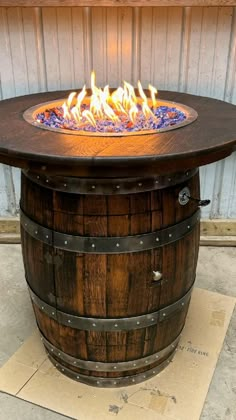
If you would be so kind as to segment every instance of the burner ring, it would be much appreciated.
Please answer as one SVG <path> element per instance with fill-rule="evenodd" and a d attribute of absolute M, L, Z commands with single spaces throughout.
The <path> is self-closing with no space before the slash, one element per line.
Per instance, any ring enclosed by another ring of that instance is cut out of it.
<path fill-rule="evenodd" d="M 62 106 L 63 102 L 65 102 L 66 98 L 62 98 L 55 101 L 51 101 L 45 102 L 29 108 L 23 113 L 23 118 L 30 124 L 34 126 L 45 130 L 77 136 L 104 137 L 121 137 L 132 136 L 149 135 L 174 130 L 178 128 L 183 127 L 192 123 L 198 118 L 198 113 L 192 108 L 186 105 L 176 102 L 165 100 L 158 100 L 158 106 L 174 107 L 185 114 L 186 118 L 185 120 L 178 123 L 161 128 L 157 129 L 144 130 L 134 131 L 110 132 L 102 132 L 90 131 L 62 128 L 54 128 L 50 126 L 47 126 L 40 122 L 36 121 L 36 115 L 37 115 L 43 112 L 48 108 L 53 109 Z"/>

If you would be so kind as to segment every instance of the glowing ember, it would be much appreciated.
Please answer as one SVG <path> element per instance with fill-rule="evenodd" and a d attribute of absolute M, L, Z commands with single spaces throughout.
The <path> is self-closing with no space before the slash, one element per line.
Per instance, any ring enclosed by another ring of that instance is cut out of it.
<path fill-rule="evenodd" d="M 84 86 L 80 93 L 72 92 L 67 99 L 62 105 L 47 109 L 35 115 L 37 123 L 42 124 L 47 128 L 52 129 L 74 130 L 83 132 L 112 133 L 122 133 L 159 130 L 174 125 L 179 124 L 185 120 L 186 116 L 184 112 L 178 108 L 159 104 L 156 98 L 157 94 L 157 89 L 149 84 L 150 99 L 147 97 L 140 82 L 138 82 L 138 96 L 136 95 L 134 87 L 130 84 L 124 81 L 123 87 L 120 87 L 111 93 L 108 85 L 102 89 L 97 87 L 95 83 L 95 72 L 91 73 L 91 89 L 92 93 L 90 97 L 87 96 L 86 86 Z"/>

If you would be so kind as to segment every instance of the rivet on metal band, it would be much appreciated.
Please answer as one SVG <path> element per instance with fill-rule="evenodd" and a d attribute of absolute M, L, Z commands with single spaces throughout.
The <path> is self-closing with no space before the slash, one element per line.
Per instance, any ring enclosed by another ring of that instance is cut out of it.
<path fill-rule="evenodd" d="M 89 376 L 78 373 L 64 366 L 55 360 L 49 352 L 48 356 L 51 361 L 60 372 L 73 379 L 82 383 L 93 386 L 100 387 L 117 387 L 133 385 L 144 381 L 156 375 L 162 371 L 171 361 L 176 350 L 173 350 L 169 357 L 163 362 L 157 366 L 146 371 L 138 374 L 124 377 L 108 378 Z"/>
<path fill-rule="evenodd" d="M 41 333 L 42 342 L 43 342 L 49 353 L 61 361 L 66 363 L 74 367 L 93 371 L 108 372 L 114 372 L 115 369 L 118 373 L 119 372 L 138 369 L 152 364 L 165 357 L 170 353 L 176 348 L 180 338 L 181 334 L 178 335 L 175 340 L 168 345 L 168 346 L 156 353 L 139 359 L 123 362 L 112 362 L 114 363 L 102 362 L 88 361 L 76 358 L 69 355 L 57 348 L 48 341 Z"/>
<path fill-rule="evenodd" d="M 84 317 L 68 314 L 57 309 L 41 300 L 29 287 L 29 291 L 32 301 L 40 310 L 51 318 L 55 320 L 60 324 L 77 329 L 91 331 L 125 331 L 148 327 L 154 325 L 166 319 L 176 311 L 180 310 L 187 305 L 190 299 L 193 287 L 193 285 L 184 296 L 172 304 L 165 307 L 155 312 L 133 317 L 121 318 L 92 318 Z"/>
<path fill-rule="evenodd" d="M 147 178 L 143 177 L 129 178 L 103 178 L 99 179 L 55 176 L 51 176 L 44 174 L 40 174 L 28 171 L 23 171 L 24 175 L 32 181 L 41 186 L 58 191 L 76 194 L 116 195 L 137 193 L 161 189 L 176 185 L 186 181 L 194 176 L 198 172 L 198 168 L 193 169 L 185 172 L 176 173 L 170 176 L 168 175 L 156 176 Z"/>
<path fill-rule="evenodd" d="M 33 237 L 56 248 L 62 249 L 73 252 L 101 254 L 118 254 L 123 253 L 138 252 L 156 248 L 179 240 L 183 237 L 191 232 L 194 227 L 200 220 L 200 210 L 198 210 L 190 217 L 172 226 L 153 232 L 131 236 L 113 237 L 90 237 L 71 235 L 51 230 L 42 226 L 35 222 L 25 215 L 21 209 L 21 224 L 24 230 L 30 234 Z"/>

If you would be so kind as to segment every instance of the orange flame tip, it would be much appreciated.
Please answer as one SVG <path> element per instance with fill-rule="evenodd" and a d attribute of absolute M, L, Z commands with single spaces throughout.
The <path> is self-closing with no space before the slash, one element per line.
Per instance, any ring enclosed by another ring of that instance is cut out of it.
<path fill-rule="evenodd" d="M 149 85 L 148 87 L 151 95 L 153 108 L 156 108 L 157 104 L 156 96 L 158 92 L 157 89 L 150 84 Z"/>

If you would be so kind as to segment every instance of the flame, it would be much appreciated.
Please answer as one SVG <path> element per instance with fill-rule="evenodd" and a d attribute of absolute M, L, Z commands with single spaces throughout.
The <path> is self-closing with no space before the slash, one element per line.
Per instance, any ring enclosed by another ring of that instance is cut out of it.
<path fill-rule="evenodd" d="M 87 93 L 86 88 L 86 87 L 84 84 L 82 91 L 78 94 L 77 98 L 77 102 L 76 106 L 78 109 L 79 111 L 80 109 L 81 104 L 85 97 Z"/>
<path fill-rule="evenodd" d="M 144 92 L 141 84 L 139 80 L 138 82 L 138 89 L 140 96 L 143 100 L 142 107 L 143 114 L 144 114 L 146 118 L 153 117 L 154 119 L 154 115 L 153 113 L 148 105 L 148 101 L 147 97 Z"/>
<path fill-rule="evenodd" d="M 78 108 L 76 107 L 78 106 L 74 106 L 71 110 L 71 114 L 72 114 L 74 119 L 76 122 L 80 122 L 81 118 L 81 115 Z"/>
<path fill-rule="evenodd" d="M 123 98 L 124 108 L 128 111 L 132 108 L 134 107 L 137 102 L 137 98 L 135 94 L 134 87 L 130 84 L 125 81 L 124 82 L 124 93 Z"/>
<path fill-rule="evenodd" d="M 111 95 L 110 101 L 113 105 L 115 109 L 116 110 L 121 113 L 123 114 L 127 114 L 122 104 L 123 104 L 123 98 L 124 92 L 123 88 L 120 87 L 114 91 Z"/>
<path fill-rule="evenodd" d="M 144 92 L 140 81 L 138 81 L 137 86 L 138 84 L 138 89 L 140 97 L 142 98 L 144 102 L 147 102 L 147 98 Z"/>
<path fill-rule="evenodd" d="M 92 126 L 96 127 L 96 122 L 92 113 L 90 113 L 92 112 L 88 110 L 84 110 L 82 113 L 82 116 L 86 118 L 84 119 L 88 119 L 87 120 Z"/>
<path fill-rule="evenodd" d="M 130 120 L 133 122 L 131 123 L 135 123 L 136 117 L 138 113 L 138 109 L 136 105 L 134 105 L 130 108 L 129 113 Z"/>
<path fill-rule="evenodd" d="M 143 102 L 142 105 L 142 109 L 143 113 L 147 119 L 151 117 L 153 118 L 155 117 L 153 113 L 149 107 L 147 102 Z"/>
<path fill-rule="evenodd" d="M 123 87 L 119 87 L 111 93 L 108 84 L 103 89 L 96 87 L 96 78 L 94 70 L 91 74 L 91 89 L 92 93 L 90 97 L 87 97 L 87 92 L 85 84 L 76 99 L 76 92 L 72 92 L 62 106 L 63 112 L 63 117 L 67 120 L 74 120 L 78 126 L 89 124 L 96 128 L 100 121 L 104 120 L 117 124 L 124 118 L 134 125 L 139 112 L 143 113 L 146 119 L 152 118 L 156 118 L 152 110 L 157 107 L 157 102 L 156 97 L 157 93 L 157 89 L 149 84 L 150 99 L 149 97 L 148 99 L 139 80 L 138 83 L 138 96 L 136 95 L 134 87 L 129 83 L 124 81 Z M 84 103 L 87 105 L 85 109 Z"/>
<path fill-rule="evenodd" d="M 90 110 L 95 117 L 97 116 L 97 118 L 103 118 L 103 114 L 100 101 L 98 97 L 94 95 L 92 95 L 90 102 Z"/>
<path fill-rule="evenodd" d="M 76 92 L 71 92 L 73 93 L 70 93 L 67 100 L 67 105 L 69 109 L 71 105 L 74 98 L 76 94 Z"/>
<path fill-rule="evenodd" d="M 149 85 L 148 87 L 151 95 L 153 108 L 155 109 L 157 107 L 157 103 L 156 96 L 158 92 L 157 89 L 150 84 Z"/>
<path fill-rule="evenodd" d="M 66 103 L 63 103 L 62 107 L 63 109 L 63 117 L 66 119 L 71 119 L 71 115 L 69 111 L 68 107 Z"/>

